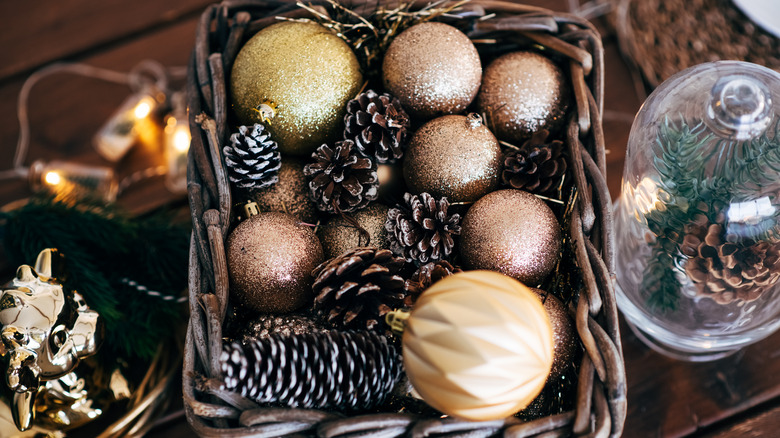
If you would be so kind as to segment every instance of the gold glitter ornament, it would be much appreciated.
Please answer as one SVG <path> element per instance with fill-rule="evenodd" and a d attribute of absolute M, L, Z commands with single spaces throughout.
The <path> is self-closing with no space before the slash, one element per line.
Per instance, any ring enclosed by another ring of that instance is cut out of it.
<path fill-rule="evenodd" d="M 280 313 L 292 311 L 312 302 L 313 296 L 311 289 L 312 282 L 311 271 L 324 260 L 321 244 L 310 227 L 301 224 L 300 220 L 289 214 L 277 212 L 264 212 L 250 217 L 239 224 L 228 237 L 226 251 L 231 295 L 239 303 L 252 311 L 264 313 Z"/>
<path fill-rule="evenodd" d="M 368 246 L 384 249 L 389 249 L 385 224 L 389 208 L 385 205 L 378 203 L 374 203 L 363 209 L 349 215 L 368 233 L 371 242 L 368 242 L 365 235 L 360 233 L 356 226 L 341 216 L 334 216 L 319 229 L 317 233 L 323 248 L 325 259 L 329 259 L 340 256 L 347 251 L 354 248 Z"/>
<path fill-rule="evenodd" d="M 407 149 L 403 164 L 403 174 L 407 185 L 412 193 L 428 192 L 436 198 L 445 197 L 452 203 L 475 201 L 498 186 L 502 161 L 501 149 L 494 135 L 483 125 L 480 117 L 473 113 L 466 116 L 454 115 L 444 116 L 430 121 L 421 127 L 414 135 Z"/>
<path fill-rule="evenodd" d="M 553 334 L 551 324 L 537 296 L 517 280 L 492 271 L 471 271 L 451 275 L 434 284 L 421 295 L 407 320 L 402 339 L 404 367 L 412 385 L 428 404 L 446 414 L 471 421 L 497 420 L 512 415 L 529 404 L 543 388 L 553 362 Z"/>
<path fill-rule="evenodd" d="M 527 285 L 538 285 L 554 267 L 560 252 L 562 237 L 559 223 L 550 208 L 541 200 L 528 192 L 512 189 L 493 192 L 483 197 L 471 206 L 465 216 L 461 225 L 460 256 L 465 269 L 485 269 L 497 271 L 515 278 Z"/>
<path fill-rule="evenodd" d="M 356 56 L 345 42 L 326 28 L 315 23 L 281 22 L 261 30 L 244 45 L 236 57 L 231 74 L 231 96 L 234 109 L 241 124 L 263 123 L 267 127 L 282 153 L 308 157 L 319 145 L 335 139 L 341 133 L 346 103 L 356 95 L 362 84 L 362 76 Z"/>
<path fill-rule="evenodd" d="M 537 288 L 530 288 L 539 297 L 550 320 L 553 329 L 554 347 L 554 357 L 549 379 L 551 381 L 560 377 L 572 363 L 578 355 L 580 350 L 580 343 L 574 322 L 568 313 L 565 304 L 555 296 Z"/>
<path fill-rule="evenodd" d="M 260 211 L 275 211 L 289 213 L 305 222 L 312 223 L 317 222 L 317 210 L 309 195 L 309 189 L 303 172 L 304 162 L 293 158 L 283 158 L 278 175 L 279 181 L 270 187 L 254 191 L 250 194 L 249 198 L 258 204 Z"/>
<path fill-rule="evenodd" d="M 420 119 L 427 119 L 446 114 L 453 114 L 461 112 L 473 101 L 480 87 L 482 68 L 478 52 L 474 45 L 466 35 L 457 29 L 447 24 L 434 22 L 425 22 L 410 27 L 395 38 L 386 52 L 383 63 L 383 79 L 385 87 L 392 95 L 397 96 L 406 110 L 414 117 Z"/>
<path fill-rule="evenodd" d="M 499 139 L 511 142 L 521 142 L 531 137 L 532 134 L 543 129 L 553 132 L 562 126 L 569 100 L 569 87 L 565 76 L 561 69 L 545 56 L 532 52 L 512 52 L 497 58 L 486 68 L 477 100 L 478 110 L 487 117 L 486 123 Z"/>

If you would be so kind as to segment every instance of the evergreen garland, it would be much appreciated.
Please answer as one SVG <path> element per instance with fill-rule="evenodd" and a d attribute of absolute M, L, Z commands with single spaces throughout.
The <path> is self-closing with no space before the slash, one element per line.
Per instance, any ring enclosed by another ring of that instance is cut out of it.
<path fill-rule="evenodd" d="M 135 287 L 136 283 L 167 296 L 180 296 L 187 286 L 188 226 L 172 224 L 167 214 L 157 214 L 149 217 L 133 219 L 113 207 L 85 201 L 72 205 L 49 198 L 34 198 L 26 206 L 14 211 L 0 213 L 4 248 L 12 266 L 32 264 L 41 250 L 47 248 L 57 248 L 65 257 L 65 286 L 82 294 L 90 307 L 99 313 L 105 323 L 105 339 L 98 355 L 113 363 L 125 362 L 131 365 L 146 362 L 154 357 L 161 340 L 171 336 L 186 317 L 186 310 L 178 300 L 165 299 Z"/>

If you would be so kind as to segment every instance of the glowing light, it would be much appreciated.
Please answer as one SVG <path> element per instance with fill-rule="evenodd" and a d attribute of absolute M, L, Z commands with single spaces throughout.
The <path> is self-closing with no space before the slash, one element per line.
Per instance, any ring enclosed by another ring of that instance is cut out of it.
<path fill-rule="evenodd" d="M 173 141 L 173 145 L 176 150 L 180 152 L 184 152 L 188 151 L 190 144 L 190 139 L 191 141 L 189 130 L 186 126 L 180 125 L 182 126 L 177 126 L 174 136 Z"/>
<path fill-rule="evenodd" d="M 45 174 L 44 179 L 46 183 L 53 186 L 56 185 L 60 184 L 62 180 L 60 174 L 54 171 L 50 171 Z"/>
<path fill-rule="evenodd" d="M 145 98 L 136 106 L 134 110 L 134 114 L 137 119 L 142 119 L 146 117 L 150 114 L 152 108 L 150 104 L 146 98 Z"/>

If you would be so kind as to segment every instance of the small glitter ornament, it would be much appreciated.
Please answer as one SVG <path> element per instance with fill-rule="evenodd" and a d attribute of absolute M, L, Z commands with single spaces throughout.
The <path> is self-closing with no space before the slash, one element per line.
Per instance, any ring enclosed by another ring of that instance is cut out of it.
<path fill-rule="evenodd" d="M 241 124 L 264 123 L 277 143 L 282 154 L 308 156 L 321 144 L 337 139 L 342 129 L 346 103 L 356 95 L 363 82 L 356 56 L 345 42 L 326 28 L 317 24 L 287 21 L 272 25 L 260 31 L 247 42 L 238 53 L 233 66 L 230 83 L 233 107 Z"/>
<path fill-rule="evenodd" d="M 499 139 L 511 142 L 521 142 L 529 138 L 534 132 L 544 129 L 554 132 L 562 126 L 569 100 L 569 88 L 568 83 L 561 69 L 545 56 L 532 52 L 513 52 L 504 55 L 495 60 L 486 68 L 477 100 L 478 110 L 487 117 L 486 123 Z"/>
<path fill-rule="evenodd" d="M 386 52 L 383 63 L 383 78 L 386 89 L 400 100 L 405 109 L 413 116 L 420 119 L 427 119 L 446 114 L 454 114 L 463 111 L 476 96 L 480 86 L 482 71 L 479 55 L 474 45 L 465 34 L 450 25 L 434 22 L 426 22 L 412 26 L 396 37 Z"/>
<path fill-rule="evenodd" d="M 309 194 L 309 190 L 303 170 L 304 162 L 296 159 L 285 157 L 282 161 L 278 174 L 278 182 L 270 187 L 254 191 L 249 195 L 250 199 L 257 203 L 260 211 L 275 211 L 289 213 L 305 222 L 312 223 L 317 222 L 317 209 Z"/>
<path fill-rule="evenodd" d="M 277 212 L 264 212 L 250 217 L 239 224 L 228 237 L 226 252 L 230 283 L 230 294 L 242 305 L 256 312 L 269 313 L 280 313 L 292 311 L 310 302 L 313 298 L 311 287 L 313 280 L 310 275 L 311 271 L 323 261 L 323 253 L 321 245 L 311 228 L 300 223 L 298 219 L 289 214 Z"/>
<path fill-rule="evenodd" d="M 541 300 L 552 325 L 554 342 L 554 358 L 552 368 L 550 374 L 550 381 L 558 378 L 567 370 L 578 355 L 581 349 L 579 339 L 574 322 L 567 312 L 566 307 L 557 297 L 542 290 L 535 288 L 530 289 L 537 294 Z"/>
<path fill-rule="evenodd" d="M 493 192 L 479 199 L 468 211 L 461 224 L 460 256 L 464 267 L 468 269 L 487 269 L 497 271 L 515 278 L 528 285 L 538 285 L 554 267 L 560 251 L 562 240 L 560 226 L 554 214 L 543 201 L 531 194 L 520 190 L 508 189 Z"/>
<path fill-rule="evenodd" d="M 467 116 L 453 115 L 441 117 L 430 121 L 421 127 L 414 135 L 407 150 L 403 165 L 403 172 L 406 183 L 412 193 L 428 192 L 436 198 L 446 197 L 451 203 L 475 201 L 487 193 L 495 189 L 499 182 L 502 159 L 501 149 L 494 135 L 483 125 L 480 116 L 472 113 Z"/>
<path fill-rule="evenodd" d="M 379 203 L 374 203 L 363 209 L 350 215 L 355 222 L 367 232 L 367 236 L 359 231 L 355 224 L 340 216 L 333 217 L 320 227 L 317 233 L 323 248 L 326 259 L 337 257 L 351 249 L 359 247 L 370 246 L 387 250 L 390 246 L 388 240 L 388 234 L 385 227 L 389 207 Z"/>
<path fill-rule="evenodd" d="M 472 271 L 451 275 L 434 284 L 421 295 L 406 321 L 402 339 L 404 367 L 412 385 L 427 403 L 446 414 L 471 421 L 497 420 L 512 415 L 529 404 L 543 388 L 553 362 L 553 333 L 549 319 L 537 296 L 528 288 L 510 277 L 492 271 Z"/>

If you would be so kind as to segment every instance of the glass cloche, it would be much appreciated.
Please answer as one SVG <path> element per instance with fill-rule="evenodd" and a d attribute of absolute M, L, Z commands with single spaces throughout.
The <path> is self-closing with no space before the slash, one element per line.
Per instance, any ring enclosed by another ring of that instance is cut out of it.
<path fill-rule="evenodd" d="M 780 138 L 777 131 L 780 120 L 780 73 L 746 62 L 721 61 L 698 65 L 672 76 L 651 94 L 635 118 L 630 135 L 624 169 L 621 198 L 615 204 L 615 216 L 618 305 L 636 334 L 656 350 L 677 358 L 700 361 L 719 358 L 773 333 L 780 325 L 780 198 Z"/>

